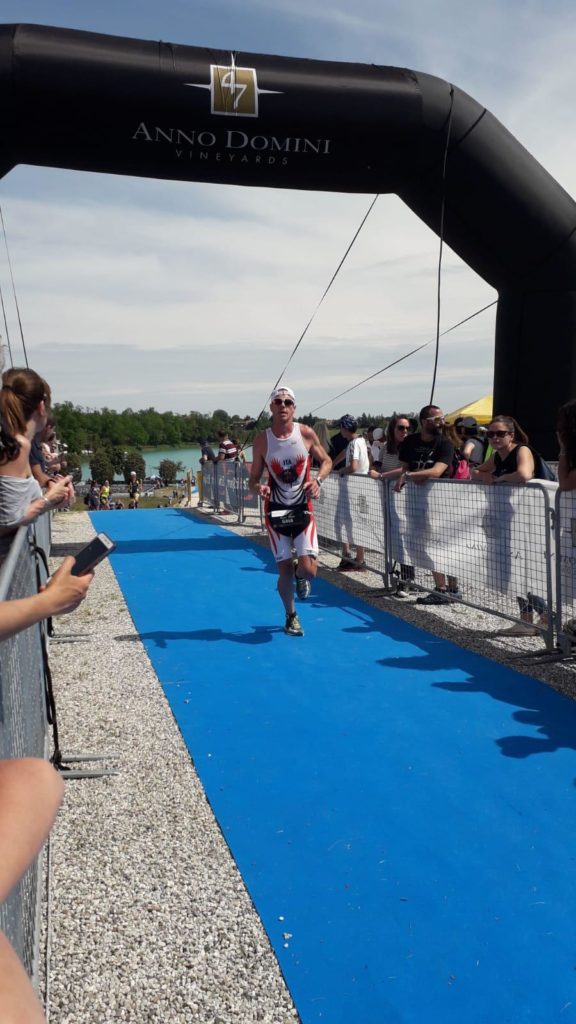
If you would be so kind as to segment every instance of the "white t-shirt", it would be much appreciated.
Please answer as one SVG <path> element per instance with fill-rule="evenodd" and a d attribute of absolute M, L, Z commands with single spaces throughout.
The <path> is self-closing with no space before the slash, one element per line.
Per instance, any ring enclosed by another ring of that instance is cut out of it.
<path fill-rule="evenodd" d="M 380 459 L 380 454 L 382 446 L 380 441 L 375 441 L 371 446 L 370 452 L 373 460 L 378 462 Z"/>
<path fill-rule="evenodd" d="M 353 460 L 357 460 L 358 465 L 355 473 L 359 475 L 367 475 L 369 471 L 369 461 L 366 440 L 362 437 L 356 437 L 349 442 L 346 452 L 346 465 L 349 466 Z"/>

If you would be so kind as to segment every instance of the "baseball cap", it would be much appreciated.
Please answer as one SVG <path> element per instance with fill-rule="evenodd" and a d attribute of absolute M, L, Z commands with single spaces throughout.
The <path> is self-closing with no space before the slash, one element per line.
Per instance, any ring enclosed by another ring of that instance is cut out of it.
<path fill-rule="evenodd" d="M 340 427 L 351 432 L 356 432 L 357 428 L 357 420 L 352 416 L 346 413 L 339 421 Z"/>
<path fill-rule="evenodd" d="M 380 440 L 383 436 L 384 432 L 382 428 L 378 427 L 373 430 L 373 436 L 374 440 Z"/>
<path fill-rule="evenodd" d="M 273 390 L 270 396 L 271 403 L 275 398 L 280 396 L 281 394 L 285 394 L 292 399 L 295 404 L 296 402 L 295 395 L 293 390 L 287 386 L 280 386 Z"/>

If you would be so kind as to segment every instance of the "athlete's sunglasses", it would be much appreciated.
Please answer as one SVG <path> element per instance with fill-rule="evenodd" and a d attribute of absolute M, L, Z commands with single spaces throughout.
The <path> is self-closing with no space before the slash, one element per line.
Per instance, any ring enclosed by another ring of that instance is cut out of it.
<path fill-rule="evenodd" d="M 284 399 L 278 398 L 273 399 L 273 404 L 278 407 L 284 406 L 289 407 L 294 406 L 294 401 L 289 398 Z"/>
<path fill-rule="evenodd" d="M 487 431 L 487 437 L 490 438 L 496 438 L 494 437 L 502 438 L 506 436 L 511 433 L 511 431 L 503 430 L 495 430 L 493 431 Z"/>

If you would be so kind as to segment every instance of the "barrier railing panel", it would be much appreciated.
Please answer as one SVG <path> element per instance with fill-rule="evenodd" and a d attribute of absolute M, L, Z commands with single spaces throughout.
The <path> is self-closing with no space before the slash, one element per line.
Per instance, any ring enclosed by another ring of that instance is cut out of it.
<path fill-rule="evenodd" d="M 389 556 L 395 563 L 414 566 L 418 570 L 436 571 L 456 579 L 464 601 L 492 612 L 513 618 L 532 613 L 535 626 L 548 630 L 551 616 L 553 559 L 552 526 L 548 489 L 539 483 L 518 487 L 503 485 L 492 487 L 468 482 L 436 481 L 424 486 L 408 484 L 398 495 L 389 484 Z M 434 586 L 429 577 L 427 586 Z"/>
<path fill-rule="evenodd" d="M 0 643 L 0 759 L 30 756 L 44 758 L 46 750 L 46 718 L 42 653 L 39 627 L 35 625 Z M 38 938 L 39 867 L 37 863 L 31 866 L 19 884 L 0 907 L 0 927 L 5 933 L 30 974 L 36 976 Z M 16 535 L 9 552 L 0 570 L 0 601 L 21 598 L 37 592 L 35 561 L 30 552 L 27 530 L 23 527 Z"/>
<path fill-rule="evenodd" d="M 557 627 L 559 642 L 564 653 L 571 653 L 572 646 L 576 641 L 576 491 L 558 491 L 555 504 L 555 528 L 557 559 L 556 564 L 556 583 Z"/>
<path fill-rule="evenodd" d="M 319 539 L 324 546 L 328 542 L 331 548 L 339 549 L 346 543 L 353 551 L 357 544 L 365 548 L 365 561 L 368 567 L 375 571 L 384 573 L 386 544 L 385 529 L 385 507 L 386 493 L 380 482 L 366 476 L 352 475 L 340 478 L 337 474 L 332 474 L 324 481 L 319 497 L 314 503 L 315 515 Z"/>

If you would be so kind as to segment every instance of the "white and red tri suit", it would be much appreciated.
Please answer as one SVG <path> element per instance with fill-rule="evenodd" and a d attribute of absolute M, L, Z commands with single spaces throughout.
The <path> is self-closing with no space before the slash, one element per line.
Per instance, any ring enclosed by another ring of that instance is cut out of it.
<path fill-rule="evenodd" d="M 265 508 L 266 522 L 272 550 L 277 562 L 292 558 L 292 547 L 296 550 L 298 556 L 307 555 L 316 558 L 318 554 L 318 543 L 312 503 L 304 489 L 304 484 L 310 480 L 311 457 L 302 437 L 299 423 L 294 423 L 291 435 L 285 438 L 277 438 L 270 427 L 266 432 L 267 445 L 264 459 L 269 473 L 270 499 L 266 499 Z M 310 512 L 309 523 L 293 536 L 285 536 L 279 533 L 271 526 L 268 513 L 274 505 L 286 508 L 303 507 Z"/>

